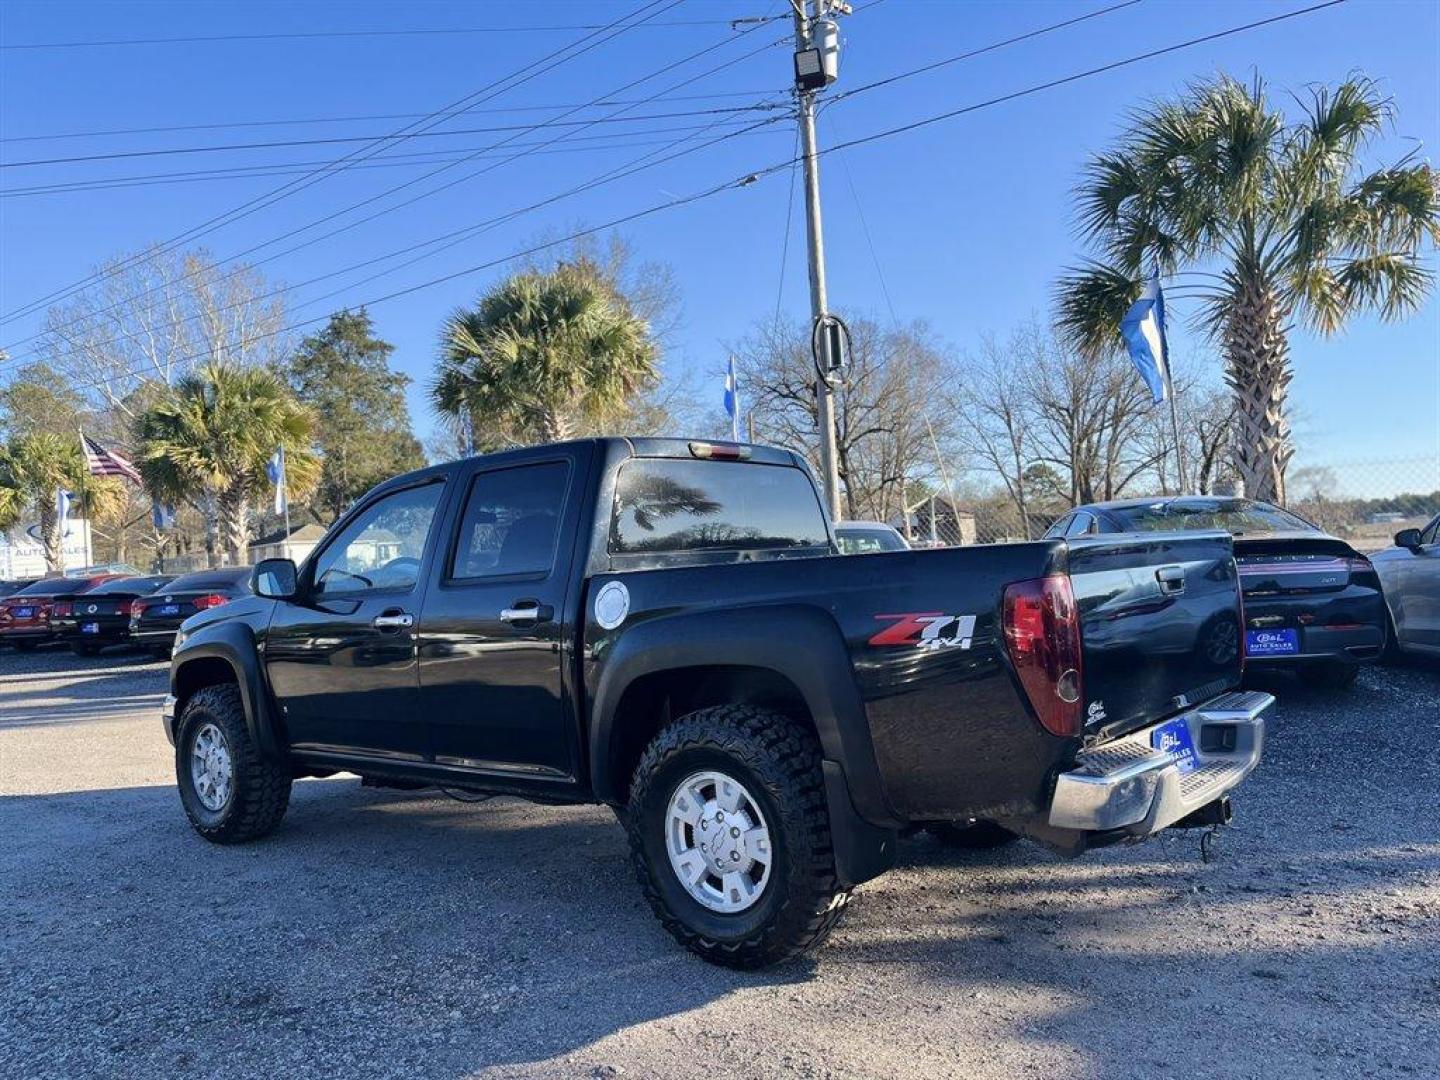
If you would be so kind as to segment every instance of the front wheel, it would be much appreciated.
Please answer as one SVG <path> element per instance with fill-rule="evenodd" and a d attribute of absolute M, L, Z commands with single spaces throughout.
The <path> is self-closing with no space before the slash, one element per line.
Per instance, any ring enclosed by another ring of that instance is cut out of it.
<path fill-rule="evenodd" d="M 239 843 L 263 837 L 277 828 L 288 806 L 292 780 L 289 771 L 261 756 L 250 735 L 238 686 L 224 683 L 199 690 L 187 701 L 180 719 L 176 748 L 177 781 L 184 809 L 194 829 L 211 842 L 226 844 Z"/>
<path fill-rule="evenodd" d="M 818 741 L 812 732 L 781 715 L 739 705 L 702 709 L 678 719 L 653 739 L 636 768 L 626 817 L 633 860 L 645 896 L 663 925 L 679 942 L 706 960 L 736 968 L 758 968 L 820 944 L 838 921 L 849 894 L 837 881 Z"/>

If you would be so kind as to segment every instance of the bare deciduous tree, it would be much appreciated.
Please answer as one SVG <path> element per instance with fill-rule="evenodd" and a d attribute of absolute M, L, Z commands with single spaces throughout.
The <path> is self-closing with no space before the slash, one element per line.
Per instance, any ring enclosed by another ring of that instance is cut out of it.
<path fill-rule="evenodd" d="M 836 391 L 837 460 L 846 517 L 890 520 L 904 513 L 906 487 L 915 480 L 938 480 L 942 469 L 933 448 L 953 442 L 954 412 L 944 405 L 944 390 L 954 367 L 923 322 L 887 331 L 868 318 L 855 318 L 849 322 L 852 340 L 851 363 Z M 818 417 L 814 389 L 816 378 L 807 325 L 762 323 L 735 347 L 759 439 L 790 447 L 818 463 Z"/>

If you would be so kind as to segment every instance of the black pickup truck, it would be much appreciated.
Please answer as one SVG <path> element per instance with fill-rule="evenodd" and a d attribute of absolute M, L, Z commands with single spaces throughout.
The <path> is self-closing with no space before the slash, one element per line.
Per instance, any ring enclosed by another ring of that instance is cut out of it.
<path fill-rule="evenodd" d="M 1024 835 L 1064 852 L 1228 819 L 1229 793 L 1258 763 L 1270 695 L 1241 691 L 1240 605 L 1230 537 L 1222 533 L 1156 534 L 842 556 L 804 461 L 785 450 L 720 443 L 611 438 L 525 449 L 427 468 L 380 484 L 339 521 L 303 565 L 271 559 L 255 567 L 255 594 L 188 618 L 177 640 L 164 716 L 185 811 L 200 834 L 222 844 L 255 839 L 278 827 L 295 777 L 358 773 L 367 783 L 610 804 L 625 824 L 642 889 L 662 922 L 686 946 L 714 962 L 757 967 L 821 941 L 838 919 L 853 887 L 890 866 L 900 834 L 927 827 L 953 844 L 988 847 Z"/>

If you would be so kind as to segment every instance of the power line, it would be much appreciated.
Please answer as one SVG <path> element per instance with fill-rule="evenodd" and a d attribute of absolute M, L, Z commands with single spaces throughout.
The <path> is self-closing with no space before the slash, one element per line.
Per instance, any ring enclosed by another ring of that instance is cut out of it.
<path fill-rule="evenodd" d="M 423 118 L 429 114 L 404 113 L 400 114 L 372 114 L 355 116 L 228 121 L 199 124 L 113 129 L 3 137 L 0 144 L 139 134 L 148 134 L 253 127 L 268 127 L 350 123 Z M 569 110 L 577 107 L 571 104 L 532 105 L 466 109 L 465 114 L 497 114 Z M 673 101 L 692 101 L 731 98 L 761 98 L 774 93 L 773 89 L 748 91 L 724 91 L 672 97 Z M 602 106 L 637 103 L 618 99 L 609 99 L 598 103 Z"/>
<path fill-rule="evenodd" d="M 530 132 L 542 126 L 559 127 L 588 127 L 596 124 L 641 122 L 648 120 L 746 112 L 781 107 L 777 105 L 754 105 L 681 111 L 634 116 L 612 116 L 587 120 L 566 121 L 555 119 L 538 124 L 499 125 L 486 127 L 421 131 L 397 136 L 375 135 L 359 135 L 297 140 L 288 140 L 150 149 L 56 158 L 0 162 L 0 169 L 80 163 L 133 158 L 339 144 L 374 141 L 384 139 L 395 142 L 420 138 L 437 138 L 511 131 Z M 590 106 L 575 106 L 571 111 L 578 111 Z"/>
<path fill-rule="evenodd" d="M 292 286 L 281 287 L 259 298 L 266 299 L 318 281 L 338 276 L 351 270 L 358 269 L 427 247 L 452 238 L 459 237 L 430 253 L 432 255 L 455 245 L 470 236 L 494 226 L 576 194 L 580 194 L 603 183 L 609 183 L 648 168 L 656 166 L 738 136 L 750 133 L 786 118 L 784 115 L 778 115 L 754 123 L 738 131 L 728 132 L 699 146 L 664 157 L 647 165 L 641 164 L 648 159 L 695 136 L 690 136 L 675 140 L 659 151 L 652 151 L 627 164 L 616 168 L 574 188 L 519 209 L 496 217 L 484 222 L 452 231 L 419 243 L 376 257 L 362 261 L 316 277 Z M 250 265 L 259 266 L 299 249 L 337 234 L 399 207 L 392 207 L 384 211 L 378 212 L 369 218 L 362 219 L 269 256 Z M 702 71 L 671 87 L 657 92 L 652 98 L 658 97 L 671 90 L 685 86 L 694 81 L 705 78 L 717 71 L 740 62 L 754 54 L 756 50 L 723 63 L 708 71 Z M 45 336 L 45 330 L 14 342 L 11 347 L 37 340 Z M 702 128 L 702 131 L 733 122 L 726 118 L 721 118 Z M 193 321 L 194 315 L 165 325 L 165 329 Z M 159 286 L 143 291 L 130 299 L 142 297 L 158 290 Z M 384 273 L 389 273 L 420 260 L 417 257 Z M 236 268 L 219 280 L 223 280 L 240 272 L 242 268 Z M 117 302 L 108 308 L 101 309 L 101 313 L 118 308 L 121 303 Z M 135 335 L 123 334 L 120 340 L 133 340 Z M 770 42 L 760 47 L 762 49 L 771 47 L 775 42 Z M 562 138 L 574 137 L 569 133 L 565 133 Z M 379 274 L 365 280 L 371 280 L 385 274 Z M 11 362 L 18 362 L 19 358 Z M 642 79 L 636 82 L 646 81 Z"/>
<path fill-rule="evenodd" d="M 0 51 L 31 51 L 61 49 L 239 42 L 418 36 L 446 36 L 593 31 L 606 28 L 601 24 L 573 24 L 563 25 L 508 26 L 350 31 L 323 31 L 256 34 L 218 35 L 131 39 L 104 39 L 58 42 L 36 42 L 0 45 Z M 681 28 L 732 24 L 734 19 L 691 19 L 646 23 L 645 29 Z M 765 22 L 789 17 L 776 15 L 753 18 Z"/>
<path fill-rule="evenodd" d="M 535 151 L 531 149 L 503 158 L 495 164 L 458 178 L 305 241 L 250 264 L 254 268 L 349 230 L 454 186 Z M 222 261 L 231 262 L 320 225 L 454 167 L 478 155 L 473 154 L 322 217 L 253 246 Z M 747 53 L 695 74 L 638 102 L 643 104 L 661 97 L 671 91 L 682 88 L 751 57 L 775 45 L 778 39 Z M 708 46 L 608 93 L 621 93 L 711 51 Z M 161 286 L 155 286 L 101 309 L 101 313 L 117 309 L 121 304 L 156 292 Z M 43 337 L 43 331 L 11 343 L 9 349 Z M 546 146 L 570 137 L 571 133 L 564 132 L 540 146 Z M 512 136 L 485 149 L 495 149 L 512 141 Z M 238 267 L 220 279 L 231 277 L 246 268 Z M 536 130 L 552 124 L 554 119 L 535 125 Z M 741 37 L 759 28 L 754 26 L 742 32 Z M 618 111 L 623 112 L 635 106 L 627 106 Z"/>
<path fill-rule="evenodd" d="M 15 188 L 0 188 L 0 199 L 53 194 L 64 194 L 214 180 L 240 179 L 301 174 L 321 161 L 274 162 L 212 169 L 138 174 Z M 534 147 L 536 155 L 565 154 L 660 144 L 666 140 L 644 139 L 640 136 L 707 130 L 713 125 L 697 124 L 648 128 L 638 131 L 574 137 L 568 142 L 594 145 L 548 148 L 552 144 L 543 142 L 513 143 L 512 147 Z M 483 146 L 377 156 L 352 168 L 359 169 L 410 167 L 437 161 L 497 158 L 504 155 L 487 155 Z M 739 126 L 748 122 L 744 117 L 722 120 L 722 123 Z"/>
<path fill-rule="evenodd" d="M 91 283 L 111 277 L 141 262 L 151 261 L 182 243 L 191 241 L 250 215 L 346 169 L 348 162 L 370 149 L 377 153 L 387 142 L 381 140 L 372 148 L 359 148 L 304 177 L 291 181 L 180 233 L 152 249 L 82 279 L 78 282 L 51 293 L 0 317 L 0 325 L 28 314 L 55 300 L 68 296 Z M 643 5 L 606 25 L 605 29 L 588 34 L 561 48 L 553 51 L 429 114 L 426 119 L 403 126 L 391 136 L 402 135 L 415 128 L 433 127 L 477 104 L 481 104 L 613 39 L 639 24 L 627 25 L 638 16 L 641 23 L 678 5 L 682 0 L 648 0 Z"/>
<path fill-rule="evenodd" d="M 796 182 L 801 159 L 800 148 L 800 134 L 797 128 L 795 140 L 794 160 L 791 165 L 786 216 L 781 249 L 775 308 L 775 325 L 779 325 L 788 257 L 788 250 L 792 229 Z"/>
<path fill-rule="evenodd" d="M 1340 5 L 1346 0 L 1326 0 L 1321 3 L 1190 39 L 969 105 L 889 128 L 818 150 L 817 157 L 913 131 L 940 122 L 1157 57 Z M 362 301 L 355 306 L 372 306 L 543 250 L 668 209 L 686 205 L 734 187 L 746 186 L 775 173 L 795 166 L 798 157 L 769 166 L 693 195 L 655 205 L 595 227 L 582 230 L 562 239 L 541 244 L 507 256 L 469 267 L 378 297 Z M 326 317 L 318 316 L 280 329 L 266 337 L 308 325 Z M 89 389 L 101 383 L 77 385 L 74 389 Z M 144 368 L 128 375 L 144 375 Z M 179 362 L 187 362 L 198 357 L 181 358 Z"/>
<path fill-rule="evenodd" d="M 830 98 L 827 104 L 832 105 L 848 97 L 882 87 L 964 61 L 1019 43 L 1139 4 L 1143 0 L 1125 0 L 1119 3 L 1052 24 L 997 42 L 977 48 L 840 92 Z"/>

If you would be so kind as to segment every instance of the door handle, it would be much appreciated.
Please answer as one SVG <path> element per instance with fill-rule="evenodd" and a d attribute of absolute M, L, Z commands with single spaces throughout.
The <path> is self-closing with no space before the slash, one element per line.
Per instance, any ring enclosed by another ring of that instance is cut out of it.
<path fill-rule="evenodd" d="M 1155 575 L 1163 594 L 1170 595 L 1178 595 L 1184 592 L 1186 583 L 1184 568 L 1176 565 L 1162 567 L 1156 570 Z"/>
<path fill-rule="evenodd" d="M 549 622 L 553 617 L 554 610 L 551 605 L 544 605 L 532 600 L 521 600 L 515 602 L 516 606 L 503 609 L 499 614 L 500 620 L 508 624 Z"/>
<path fill-rule="evenodd" d="M 388 612 L 377 616 L 372 621 L 372 626 L 383 631 L 410 629 L 414 626 L 414 618 L 412 614 L 401 612 Z"/>

